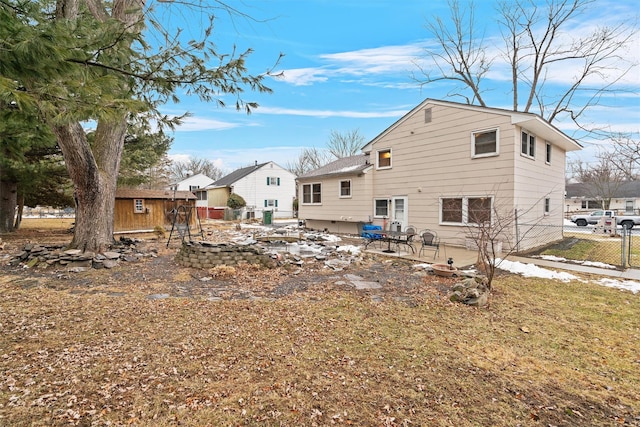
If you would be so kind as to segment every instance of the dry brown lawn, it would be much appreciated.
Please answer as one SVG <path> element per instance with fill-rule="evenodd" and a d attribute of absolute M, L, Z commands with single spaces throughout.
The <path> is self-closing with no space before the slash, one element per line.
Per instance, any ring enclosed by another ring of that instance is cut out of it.
<path fill-rule="evenodd" d="M 170 256 L 162 260 L 165 274 L 145 275 L 150 260 L 74 276 L 53 271 L 32 271 L 3 266 L 0 272 L 0 426 L 334 426 L 640 426 L 640 295 L 578 281 L 567 283 L 502 274 L 495 280 L 489 308 L 477 309 L 450 303 L 433 277 L 415 277 L 410 267 L 395 263 L 397 290 L 414 283 L 411 304 L 388 289 L 382 298 L 339 284 L 338 275 L 309 270 L 304 279 L 319 284 L 280 296 L 256 299 L 229 298 L 213 301 L 199 297 L 149 299 L 150 294 L 172 286 L 184 276 L 183 287 L 196 272 L 176 269 Z M 286 270 L 265 273 L 247 267 L 242 280 L 257 288 L 273 289 L 267 281 L 293 280 Z"/>

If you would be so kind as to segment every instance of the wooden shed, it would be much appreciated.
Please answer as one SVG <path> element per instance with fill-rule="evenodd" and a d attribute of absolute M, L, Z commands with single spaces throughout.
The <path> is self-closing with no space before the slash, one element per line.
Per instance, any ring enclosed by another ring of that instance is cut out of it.
<path fill-rule="evenodd" d="M 117 189 L 114 212 L 114 232 L 147 232 L 152 231 L 158 225 L 170 230 L 173 220 L 173 210 L 178 208 L 180 212 L 191 212 L 190 225 L 195 225 L 197 220 L 195 205 L 196 197 L 192 192 L 186 191 L 156 190 L 122 189 Z"/>

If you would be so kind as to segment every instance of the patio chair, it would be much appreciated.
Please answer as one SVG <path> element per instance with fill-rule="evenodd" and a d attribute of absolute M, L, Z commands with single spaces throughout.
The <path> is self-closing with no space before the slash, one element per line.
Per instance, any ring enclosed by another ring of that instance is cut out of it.
<path fill-rule="evenodd" d="M 409 225 L 400 233 L 398 229 L 398 231 L 400 234 L 394 237 L 391 235 L 392 242 L 395 246 L 398 251 L 400 250 L 402 246 L 406 246 L 406 250 L 411 250 L 412 253 L 416 254 L 416 248 L 414 247 L 415 237 L 418 236 L 417 228 L 415 226 Z"/>
<path fill-rule="evenodd" d="M 417 235 L 418 233 L 418 231 L 416 227 L 412 225 L 408 225 L 405 229 L 405 232 L 409 235 Z"/>
<path fill-rule="evenodd" d="M 429 230 L 424 230 L 420 232 L 421 247 L 419 252 L 419 256 L 421 256 L 424 250 L 434 250 L 434 260 L 439 252 L 440 241 L 435 231 Z"/>

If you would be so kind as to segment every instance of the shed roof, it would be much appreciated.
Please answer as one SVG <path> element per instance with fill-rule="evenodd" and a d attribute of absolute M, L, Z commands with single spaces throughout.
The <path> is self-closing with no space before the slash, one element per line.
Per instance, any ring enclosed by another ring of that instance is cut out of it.
<path fill-rule="evenodd" d="M 189 200 L 196 199 L 195 195 L 191 192 L 187 191 L 178 191 L 174 192 L 170 190 L 158 190 L 136 189 L 117 189 L 115 199 L 169 199 L 167 200 L 178 199 Z"/>

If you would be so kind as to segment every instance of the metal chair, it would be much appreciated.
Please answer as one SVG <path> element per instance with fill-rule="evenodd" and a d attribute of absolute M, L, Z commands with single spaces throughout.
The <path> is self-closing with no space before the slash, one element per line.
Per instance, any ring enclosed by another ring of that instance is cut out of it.
<path fill-rule="evenodd" d="M 410 248 L 412 253 L 415 253 L 416 251 L 414 247 L 414 240 L 418 234 L 418 230 L 415 226 L 411 225 L 409 225 L 405 228 L 406 238 L 405 236 L 406 241 L 405 245 Z"/>
<path fill-rule="evenodd" d="M 431 230 L 424 230 L 420 232 L 421 246 L 419 253 L 420 257 L 424 249 L 434 251 L 434 260 L 439 252 L 440 241 L 437 235 L 437 233 Z"/>
<path fill-rule="evenodd" d="M 405 233 L 406 233 L 409 235 L 414 235 L 418 234 L 418 231 L 416 227 L 412 225 L 408 225 L 405 229 Z"/>

